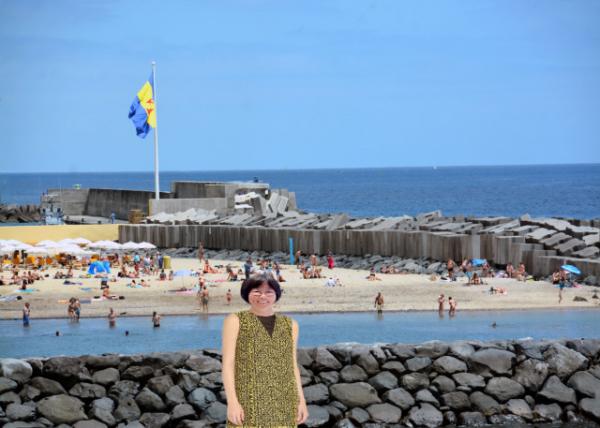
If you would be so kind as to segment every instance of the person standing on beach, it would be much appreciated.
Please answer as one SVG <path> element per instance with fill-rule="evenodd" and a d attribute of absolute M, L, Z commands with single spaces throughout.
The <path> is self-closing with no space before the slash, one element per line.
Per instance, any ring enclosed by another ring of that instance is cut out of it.
<path fill-rule="evenodd" d="M 253 265 L 252 260 L 251 258 L 248 258 L 244 264 L 243 266 L 244 268 L 245 278 L 248 279 L 249 279 L 253 269 Z"/>
<path fill-rule="evenodd" d="M 297 268 L 299 269 L 302 264 L 302 255 L 301 250 L 297 250 L 295 254 L 296 269 Z"/>
<path fill-rule="evenodd" d="M 22 314 L 23 326 L 25 327 L 29 327 L 30 325 L 30 315 L 31 311 L 30 304 L 29 302 L 25 302 L 22 310 Z"/>
<path fill-rule="evenodd" d="M 241 290 L 241 297 L 250 304 L 250 309 L 228 315 L 224 320 L 222 340 L 222 375 L 227 404 L 227 427 L 295 427 L 308 419 L 308 411 L 303 391 L 297 359 L 297 347 L 299 332 L 298 323 L 288 316 L 275 314 L 273 306 L 281 298 L 281 288 L 276 280 L 262 276 L 256 276 L 244 281 Z"/>
<path fill-rule="evenodd" d="M 440 294 L 437 301 L 438 301 L 438 311 L 441 313 L 443 313 L 445 304 L 445 296 L 444 294 Z"/>
<path fill-rule="evenodd" d="M 448 300 L 449 306 L 449 316 L 453 316 L 455 315 L 457 302 L 450 296 Z"/>
<path fill-rule="evenodd" d="M 110 328 L 114 328 L 116 325 L 117 314 L 116 313 L 112 307 L 109 310 L 108 319 Z"/>
<path fill-rule="evenodd" d="M 311 254 L 310 259 L 310 263 L 313 268 L 313 270 L 317 267 L 318 263 L 317 256 L 315 254 Z"/>
<path fill-rule="evenodd" d="M 226 295 L 226 301 L 227 305 L 230 305 L 232 300 L 232 296 L 231 289 L 228 289 Z"/>
<path fill-rule="evenodd" d="M 204 258 L 204 249 L 203 242 L 199 242 L 198 251 L 198 256 L 201 266 Z"/>
<path fill-rule="evenodd" d="M 200 297 L 201 299 L 202 311 L 208 313 L 209 293 L 209 292 L 206 286 L 203 286 Z"/>
<path fill-rule="evenodd" d="M 377 297 L 376 295 L 374 305 L 378 313 L 382 313 L 384 303 L 384 299 L 382 293 L 380 292 L 378 292 Z"/>
<path fill-rule="evenodd" d="M 329 270 L 334 268 L 334 260 L 332 252 L 329 250 L 328 249 L 327 260 Z"/>
<path fill-rule="evenodd" d="M 448 259 L 447 263 L 448 277 L 451 281 L 454 281 L 455 280 L 454 273 L 455 263 L 452 259 Z"/>

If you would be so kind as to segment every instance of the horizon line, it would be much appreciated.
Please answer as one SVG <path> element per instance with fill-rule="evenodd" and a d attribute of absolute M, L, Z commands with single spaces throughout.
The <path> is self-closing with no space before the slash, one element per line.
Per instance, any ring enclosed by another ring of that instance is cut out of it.
<path fill-rule="evenodd" d="M 295 171 L 343 170 L 391 169 L 430 169 L 449 168 L 498 167 L 514 167 L 547 166 L 600 166 L 600 162 L 583 162 L 579 163 L 547 163 L 499 164 L 481 164 L 459 165 L 434 165 L 394 166 L 347 167 L 322 167 L 262 169 L 229 169 L 187 170 L 162 170 L 158 173 L 210 172 L 255 172 L 259 171 L 270 172 Z M 154 173 L 154 170 L 130 170 L 126 171 L 120 170 L 112 170 L 107 171 L 18 171 L 1 171 L 0 175 L 37 174 L 98 174 L 121 173 Z"/>

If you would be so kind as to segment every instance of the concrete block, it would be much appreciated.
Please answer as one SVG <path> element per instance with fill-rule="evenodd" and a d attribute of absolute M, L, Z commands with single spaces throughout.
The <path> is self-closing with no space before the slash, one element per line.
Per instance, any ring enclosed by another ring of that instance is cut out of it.
<path fill-rule="evenodd" d="M 571 239 L 571 236 L 561 232 L 560 232 L 542 240 L 541 241 L 541 242 L 544 246 L 548 248 L 555 247 L 556 245 Z"/>
<path fill-rule="evenodd" d="M 349 220 L 349 216 L 346 214 L 338 214 L 333 217 L 330 223 L 326 226 L 326 230 L 334 230 L 342 228 Z"/>
<path fill-rule="evenodd" d="M 586 244 L 581 240 L 574 238 L 563 243 L 559 244 L 554 247 L 558 254 L 569 255 L 575 252 L 584 248 Z"/>
<path fill-rule="evenodd" d="M 593 245 L 598 245 L 600 242 L 600 234 L 596 234 L 592 235 L 587 235 L 582 238 L 582 239 L 586 245 L 590 246 Z"/>
<path fill-rule="evenodd" d="M 538 228 L 532 231 L 531 231 L 525 235 L 527 241 L 539 242 L 544 239 L 549 237 L 555 234 L 555 230 L 551 229 L 542 228 Z"/>
<path fill-rule="evenodd" d="M 600 250 L 599 248 L 594 246 L 591 246 L 575 252 L 573 252 L 573 256 L 584 258 L 595 258 L 600 254 Z"/>

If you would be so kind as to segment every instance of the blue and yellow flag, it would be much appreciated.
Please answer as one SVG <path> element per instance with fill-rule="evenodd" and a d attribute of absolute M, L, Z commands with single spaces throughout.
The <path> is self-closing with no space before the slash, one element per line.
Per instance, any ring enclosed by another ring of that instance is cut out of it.
<path fill-rule="evenodd" d="M 145 138 L 150 131 L 150 128 L 156 128 L 156 116 L 154 100 L 154 87 L 153 76 L 151 75 L 147 82 L 143 86 L 137 94 L 130 108 L 128 117 L 132 120 L 136 129 L 136 134 L 141 138 Z"/>

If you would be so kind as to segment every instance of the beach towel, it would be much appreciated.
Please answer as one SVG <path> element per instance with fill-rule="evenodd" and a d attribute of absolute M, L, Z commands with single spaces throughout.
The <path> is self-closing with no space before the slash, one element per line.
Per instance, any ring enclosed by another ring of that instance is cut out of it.
<path fill-rule="evenodd" d="M 9 302 L 19 300 L 18 298 L 21 296 L 9 295 L 8 296 L 4 296 L 0 297 L 0 301 L 5 302 Z"/>
<path fill-rule="evenodd" d="M 92 291 L 92 288 L 90 287 L 80 287 L 80 290 L 87 292 Z"/>
<path fill-rule="evenodd" d="M 38 289 L 28 289 L 24 290 L 18 289 L 14 291 L 18 293 L 31 293 L 39 291 Z"/>

